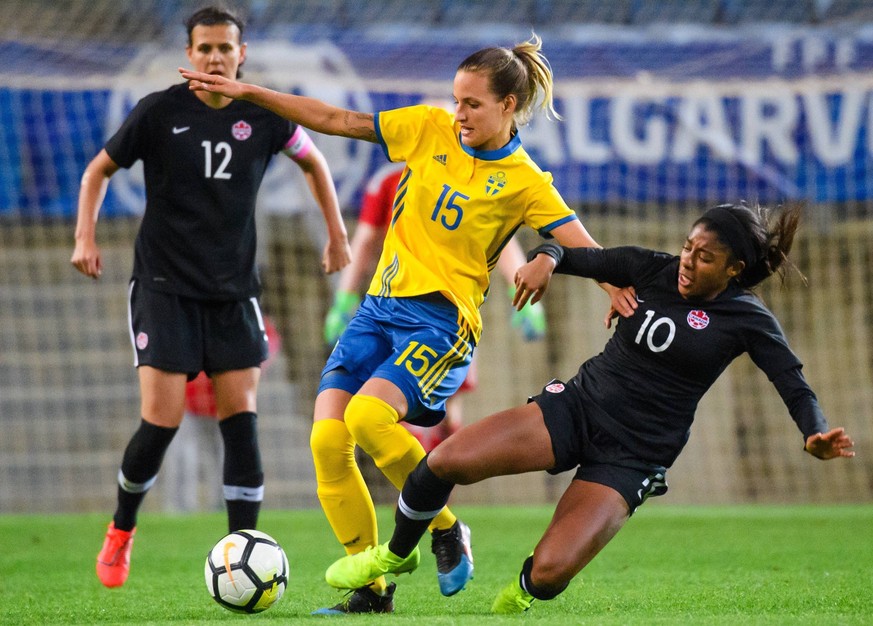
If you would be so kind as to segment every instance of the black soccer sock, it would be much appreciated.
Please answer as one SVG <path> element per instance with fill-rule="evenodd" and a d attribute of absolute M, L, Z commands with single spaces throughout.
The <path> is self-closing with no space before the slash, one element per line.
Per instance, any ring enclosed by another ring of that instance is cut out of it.
<path fill-rule="evenodd" d="M 138 510 L 147 492 L 154 483 L 165 453 L 178 429 L 158 426 L 141 419 L 140 426 L 129 441 L 124 453 L 118 478 L 118 495 L 117 508 L 113 518 L 114 526 L 119 530 L 131 531 L 136 525 Z"/>
<path fill-rule="evenodd" d="M 533 564 L 533 556 L 529 556 L 524 563 L 520 574 L 519 583 L 522 588 L 535 598 L 541 600 L 551 600 L 561 593 L 567 588 L 569 581 L 560 585 L 551 588 L 541 587 L 534 585 L 531 579 L 531 575 Z"/>
<path fill-rule="evenodd" d="M 390 551 L 396 555 L 404 558 L 412 552 L 427 529 L 432 519 L 444 508 L 454 487 L 454 484 L 441 479 L 434 474 L 427 464 L 428 457 L 424 457 L 409 475 L 402 490 L 395 513 L 395 529 L 388 546 Z"/>
<path fill-rule="evenodd" d="M 228 517 L 229 532 L 244 529 L 255 529 L 263 496 L 264 477 L 256 430 L 256 414 L 252 412 L 241 412 L 222 420 L 219 424 L 224 444 L 224 460 L 223 481 Z"/>

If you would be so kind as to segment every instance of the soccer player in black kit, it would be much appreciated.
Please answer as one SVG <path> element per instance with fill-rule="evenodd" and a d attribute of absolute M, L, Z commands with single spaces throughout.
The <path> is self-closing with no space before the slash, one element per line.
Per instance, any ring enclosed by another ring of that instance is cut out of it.
<path fill-rule="evenodd" d="M 557 473 L 576 468 L 575 477 L 559 501 L 551 523 L 517 577 L 497 595 L 491 610 L 497 614 L 527 611 L 534 599 L 554 599 L 615 535 L 645 498 L 667 492 L 666 471 L 685 445 L 698 401 L 734 358 L 746 352 L 773 383 L 804 438 L 804 451 L 820 459 L 853 457 L 852 442 L 842 427 L 830 429 L 776 318 L 749 289 L 779 269 L 787 259 L 799 221 L 797 206 L 775 213 L 742 205 L 722 205 L 706 211 L 693 225 L 679 256 L 634 247 L 569 249 L 550 242 L 534 249 L 516 275 L 515 306 L 540 300 L 554 272 L 586 277 L 634 289 L 640 306 L 632 316 L 621 319 L 602 353 L 584 362 L 570 382 L 552 381 L 527 404 L 492 415 L 455 433 L 424 458 L 408 477 L 398 502 L 392 539 L 363 553 L 342 558 L 329 568 L 325 577 L 334 587 L 347 588 L 376 575 L 411 571 L 410 556 L 434 512 L 441 510 L 455 484 L 471 484 L 490 477 L 542 470 Z"/>
<path fill-rule="evenodd" d="M 271 157 L 280 151 L 292 158 L 301 169 L 326 221 L 328 240 L 321 263 L 327 273 L 338 271 L 350 261 L 350 250 L 329 168 L 324 158 L 301 127 L 255 105 L 204 92 L 193 93 L 184 83 L 144 97 L 85 170 L 82 180 L 72 264 L 83 274 L 97 279 L 103 267 L 95 236 L 96 217 L 110 177 L 119 169 L 143 160 L 147 203 L 135 246 L 134 265 L 129 290 L 130 331 L 140 383 L 142 418 L 123 455 L 118 478 L 117 507 L 95 566 L 101 582 L 110 588 L 125 584 L 129 571 L 129 561 L 139 505 L 156 478 L 163 456 L 183 418 L 186 381 L 204 370 L 213 379 L 221 435 L 224 442 L 223 486 L 230 531 L 256 527 L 264 483 L 256 430 L 256 396 L 261 364 L 268 355 L 268 341 L 258 301 L 260 288 L 256 265 L 255 211 L 257 192 Z M 189 62 L 203 72 L 234 78 L 245 59 L 247 45 L 242 41 L 243 21 L 228 11 L 207 6 L 193 14 L 187 22 Z"/>

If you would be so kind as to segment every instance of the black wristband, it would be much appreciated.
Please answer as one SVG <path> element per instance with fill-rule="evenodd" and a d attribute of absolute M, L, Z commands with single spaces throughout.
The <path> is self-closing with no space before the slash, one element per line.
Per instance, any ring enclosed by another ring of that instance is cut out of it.
<path fill-rule="evenodd" d="M 528 253 L 527 260 L 529 262 L 533 260 L 538 254 L 546 254 L 555 260 L 556 265 L 560 264 L 564 254 L 564 250 L 563 247 L 555 243 L 545 243 L 535 248 Z"/>

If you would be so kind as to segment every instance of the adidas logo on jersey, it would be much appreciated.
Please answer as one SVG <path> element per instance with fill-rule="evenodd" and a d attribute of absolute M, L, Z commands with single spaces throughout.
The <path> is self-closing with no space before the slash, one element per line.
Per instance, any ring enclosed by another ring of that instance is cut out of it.
<path fill-rule="evenodd" d="M 446 165 L 447 161 L 447 155 L 445 154 L 438 154 L 440 155 L 435 155 L 434 154 L 433 159 L 444 165 Z"/>

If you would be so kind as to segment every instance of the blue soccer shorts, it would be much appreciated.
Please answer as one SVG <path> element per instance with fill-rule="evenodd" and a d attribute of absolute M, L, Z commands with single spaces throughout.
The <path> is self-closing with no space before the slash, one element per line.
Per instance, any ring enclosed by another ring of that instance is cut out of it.
<path fill-rule="evenodd" d="M 429 295 L 425 297 L 397 298 L 367 296 L 337 343 L 322 372 L 319 391 L 335 388 L 355 394 L 367 380 L 374 377 L 389 380 L 403 392 L 409 408 L 405 421 L 424 426 L 433 426 L 445 416 L 445 401 L 455 393 L 465 379 L 472 357 L 474 346 L 471 333 L 453 304 L 441 296 Z"/>

